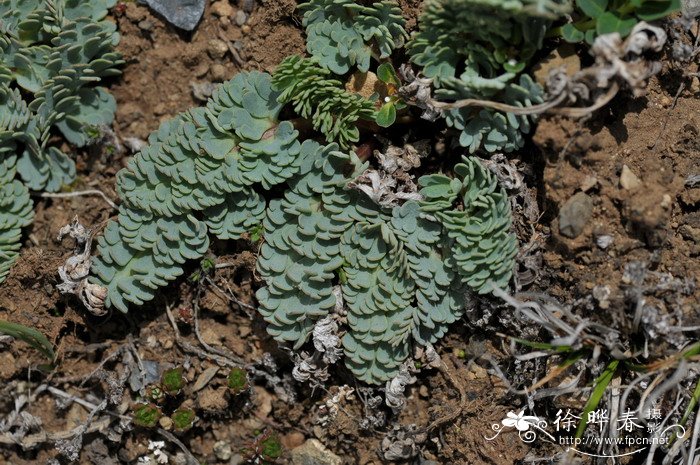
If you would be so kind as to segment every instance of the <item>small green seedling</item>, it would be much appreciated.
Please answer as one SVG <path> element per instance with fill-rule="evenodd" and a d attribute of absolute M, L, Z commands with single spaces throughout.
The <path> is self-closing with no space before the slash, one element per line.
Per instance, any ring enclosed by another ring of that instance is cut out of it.
<path fill-rule="evenodd" d="M 160 408 L 154 404 L 151 403 L 147 404 L 137 404 L 133 410 L 133 421 L 136 425 L 148 428 L 155 427 L 159 420 L 162 416 L 162 412 Z"/>
<path fill-rule="evenodd" d="M 215 269 L 215 260 L 211 257 L 206 257 L 201 260 L 199 269 L 195 270 L 188 278 L 190 282 L 197 283 L 203 280 L 207 276 L 212 274 Z"/>
<path fill-rule="evenodd" d="M 175 410 L 171 416 L 175 430 L 181 432 L 188 430 L 192 427 L 196 419 L 195 412 L 191 409 L 183 408 L 179 408 Z"/>
<path fill-rule="evenodd" d="M 377 114 L 376 119 L 376 123 L 382 127 L 389 127 L 395 122 L 398 111 L 406 107 L 406 103 L 398 96 L 397 91 L 401 86 L 401 82 L 393 66 L 389 63 L 384 63 L 377 68 L 377 76 L 379 80 L 386 84 L 388 91 L 388 95 L 384 98 L 384 102 Z"/>
<path fill-rule="evenodd" d="M 262 222 L 251 229 L 249 235 L 250 233 L 250 241 L 254 243 L 255 243 L 259 242 L 262 238 L 264 233 L 264 228 L 262 224 Z"/>
<path fill-rule="evenodd" d="M 235 367 L 231 369 L 227 378 L 227 384 L 232 393 L 236 395 L 243 393 L 249 389 L 249 384 L 246 370 L 242 368 Z"/>
<path fill-rule="evenodd" d="M 260 434 L 259 432 L 250 448 L 244 449 L 242 452 L 246 454 L 250 463 L 264 465 L 269 465 L 275 463 L 277 459 L 282 456 L 283 448 L 278 435 L 274 431 L 266 430 Z"/>
<path fill-rule="evenodd" d="M 163 390 L 168 394 L 173 396 L 179 394 L 183 388 L 185 384 L 185 380 L 183 375 L 183 371 L 182 367 L 176 367 L 176 368 L 165 370 L 162 375 L 161 380 L 161 386 Z"/>
<path fill-rule="evenodd" d="M 165 393 L 161 387 L 156 385 L 152 385 L 147 387 L 145 393 L 145 398 L 151 402 L 159 404 L 163 401 L 165 397 Z"/>

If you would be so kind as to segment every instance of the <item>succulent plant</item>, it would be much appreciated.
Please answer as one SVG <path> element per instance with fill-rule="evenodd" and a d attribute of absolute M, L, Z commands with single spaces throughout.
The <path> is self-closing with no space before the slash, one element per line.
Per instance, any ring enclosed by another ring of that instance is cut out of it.
<path fill-rule="evenodd" d="M 183 273 L 182 266 L 186 260 L 201 258 L 208 248 L 210 232 L 220 239 L 237 238 L 260 223 L 265 215 L 265 201 L 256 189 L 268 189 L 286 180 L 298 172 L 304 154 L 316 147 L 314 143 L 300 143 L 297 138 L 298 133 L 290 122 L 276 120 L 282 105 L 277 101 L 279 94 L 271 90 L 271 75 L 257 72 L 239 74 L 216 90 L 206 106 L 188 111 L 165 123 L 149 137 L 149 145 L 133 158 L 117 177 L 117 188 L 122 201 L 117 221 L 110 221 L 98 242 L 99 257 L 93 262 L 94 282 L 107 288 L 106 304 L 127 312 L 128 303 L 139 305 L 153 298 L 155 291 Z"/>
<path fill-rule="evenodd" d="M 575 7 L 574 22 L 568 23 L 557 29 L 565 41 L 572 42 L 580 42 L 584 40 L 591 45 L 598 35 L 610 33 L 619 33 L 623 38 L 629 35 L 638 21 L 656 21 L 680 10 L 681 4 L 680 0 L 575 0 Z"/>
<path fill-rule="evenodd" d="M 189 430 L 193 426 L 196 419 L 195 412 L 191 409 L 181 407 L 175 410 L 170 416 L 174 426 L 175 430 L 179 432 L 183 432 Z"/>
<path fill-rule="evenodd" d="M 155 427 L 160 419 L 163 415 L 161 409 L 157 406 L 153 404 L 136 404 L 133 409 L 133 421 L 136 425 L 148 428 Z"/>
<path fill-rule="evenodd" d="M 163 371 L 161 378 L 161 387 L 164 392 L 170 395 L 178 395 L 184 387 L 186 383 L 183 373 L 183 367 L 176 367 Z"/>
<path fill-rule="evenodd" d="M 75 166 L 68 156 L 55 147 L 47 147 L 52 127 L 56 126 L 70 143 L 81 147 L 90 141 L 85 129 L 92 125 L 111 125 L 116 107 L 114 98 L 103 89 L 93 86 L 100 78 L 119 74 L 117 67 L 123 63 L 119 54 L 112 50 L 119 39 L 115 24 L 103 20 L 109 7 L 113 6 L 114 0 L 83 1 L 77 0 L 1 0 L 0 5 L 0 87 L 3 93 L 9 92 L 14 103 L 9 109 L 14 113 L 14 132 L 5 144 L 12 143 L 19 156 L 16 170 L 30 189 L 57 191 L 64 183 L 70 183 L 75 175 Z M 28 103 L 23 103 L 19 89 L 34 98 Z"/>
<path fill-rule="evenodd" d="M 246 370 L 242 368 L 234 367 L 230 371 L 227 377 L 227 385 L 233 394 L 237 395 L 246 391 L 249 387 L 248 375 Z"/>
<path fill-rule="evenodd" d="M 436 98 L 440 100 L 479 99 L 496 101 L 516 106 L 525 106 L 542 102 L 543 90 L 527 76 L 520 75 L 534 54 L 539 50 L 551 20 L 557 18 L 565 9 L 566 1 L 518 0 L 506 2 L 499 0 L 429 0 L 420 19 L 420 30 L 407 45 L 412 61 L 421 66 L 426 77 L 432 78 L 436 89 Z M 444 111 L 447 123 L 460 131 L 460 143 L 473 153 L 479 149 L 508 152 L 521 148 L 524 143 L 523 135 L 530 131 L 529 117 L 509 114 L 490 109 L 466 107 Z"/>
<path fill-rule="evenodd" d="M 507 197 L 488 170 L 472 157 L 455 168 L 456 178 L 436 174 L 419 179 L 425 201 L 409 201 L 397 208 L 383 207 L 362 192 L 349 186 L 367 167 L 351 152 L 341 151 L 337 144 L 322 145 L 310 140 L 300 143 L 290 121 L 278 121 L 280 94 L 271 89 L 272 77 L 261 72 L 242 73 L 221 86 L 204 108 L 193 109 L 164 124 L 148 138 L 150 143 L 118 175 L 118 191 L 122 199 L 118 220 L 109 222 L 103 236 L 98 239 L 98 253 L 93 268 L 95 281 L 107 288 L 106 303 L 126 312 L 128 303 L 139 305 L 153 297 L 155 290 L 181 274 L 184 261 L 201 257 L 208 248 L 210 232 L 221 239 L 237 238 L 263 222 L 265 239 L 260 250 L 257 268 L 266 285 L 257 292 L 261 312 L 273 337 L 300 347 L 308 338 L 316 321 L 327 315 L 337 305 L 333 287 L 341 279 L 342 296 L 348 307 L 347 329 L 343 342 L 348 367 L 362 380 L 376 384 L 393 376 L 415 343 L 424 345 L 438 340 L 463 310 L 463 295 L 469 289 L 482 294 L 507 285 L 513 271 L 516 241 L 510 230 L 511 213 Z M 264 200 L 285 183 L 289 186 L 283 197 Z"/>
<path fill-rule="evenodd" d="M 320 66 L 315 59 L 304 59 L 298 56 L 289 56 L 282 61 L 275 72 L 272 83 L 274 90 L 281 93 L 278 98 L 279 103 L 293 103 L 294 110 L 304 118 L 310 120 L 314 128 L 324 134 L 328 142 L 336 141 L 343 148 L 349 147 L 350 143 L 359 141 L 359 130 L 355 124 L 359 118 L 374 122 L 376 114 L 375 106 L 373 102 L 358 95 L 345 90 L 341 81 L 331 78 L 331 72 Z"/>
<path fill-rule="evenodd" d="M 53 128 L 57 128 L 71 144 L 82 146 L 89 142 L 86 127 L 111 124 L 116 106 L 113 98 L 104 90 L 93 85 L 103 77 L 116 75 L 122 60 L 113 50 L 119 38 L 114 24 L 103 20 L 115 0 L 82 1 L 78 0 L 0 0 L 0 150 L 2 205 L 0 281 L 4 278 L 16 258 L 21 228 L 30 225 L 32 204 L 26 189 L 56 191 L 75 178 L 75 163 L 57 147 L 48 145 Z M 22 178 L 24 185 L 14 181 L 15 173 Z"/>
<path fill-rule="evenodd" d="M 277 459 L 281 457 L 284 449 L 281 442 L 278 434 L 270 430 L 266 430 L 262 432 L 256 431 L 256 436 L 251 445 L 242 449 L 248 463 L 263 465 L 271 465 L 276 463 Z"/>
<path fill-rule="evenodd" d="M 498 188 L 493 176 L 475 159 L 469 158 L 455 168 L 457 178 L 436 175 L 420 178 L 425 202 L 409 201 L 393 209 L 382 208 L 360 192 L 348 189 L 348 184 L 366 169 L 353 154 L 347 155 L 331 145 L 320 149 L 292 182 L 283 199 L 272 200 L 264 223 L 266 240 L 260 251 L 257 269 L 267 284 L 256 293 L 260 305 L 259 310 L 268 324 L 268 332 L 280 341 L 291 342 L 297 349 L 308 339 L 316 322 L 333 311 L 336 305 L 334 283 L 340 278 L 343 299 L 348 308 L 347 329 L 343 342 L 347 365 L 359 379 L 371 383 L 381 382 L 393 377 L 409 354 L 414 343 L 425 345 L 437 341 L 461 314 L 467 289 L 486 294 L 495 287 L 506 287 L 511 277 L 517 248 L 516 239 L 510 231 L 510 206 L 505 192 Z"/>
<path fill-rule="evenodd" d="M 17 259 L 21 236 L 21 229 L 29 225 L 33 219 L 33 208 L 28 189 L 22 183 L 15 179 L 15 158 L 13 154 L 0 162 L 0 282 L 4 281 L 11 267 Z M 0 119 L 4 116 L 0 112 Z"/>
<path fill-rule="evenodd" d="M 298 6 L 304 12 L 303 23 L 307 33 L 307 51 L 324 67 L 336 74 L 341 75 L 347 73 L 354 65 L 362 72 L 368 71 L 371 58 L 388 58 L 394 49 L 402 45 L 407 35 L 404 29 L 405 21 L 401 14 L 401 10 L 394 0 L 383 0 L 365 4 L 359 4 L 352 0 L 311 0 Z"/>

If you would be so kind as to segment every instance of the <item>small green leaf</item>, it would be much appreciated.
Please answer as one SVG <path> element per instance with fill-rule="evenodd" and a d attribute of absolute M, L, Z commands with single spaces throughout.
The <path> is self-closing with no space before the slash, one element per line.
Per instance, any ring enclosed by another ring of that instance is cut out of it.
<path fill-rule="evenodd" d="M 258 224 L 251 229 L 249 233 L 250 235 L 250 241 L 254 243 L 255 243 L 259 242 L 262 238 L 264 233 L 264 228 L 262 224 Z"/>
<path fill-rule="evenodd" d="M 562 38 L 566 41 L 572 43 L 578 43 L 584 41 L 584 32 L 583 32 L 576 28 L 573 24 L 570 23 L 562 26 L 561 31 Z"/>
<path fill-rule="evenodd" d="M 596 31 L 595 29 L 591 29 L 586 31 L 585 36 L 585 40 L 590 46 L 594 43 L 596 36 Z"/>
<path fill-rule="evenodd" d="M 654 21 L 665 17 L 680 10 L 680 0 L 664 0 L 662 1 L 645 1 L 635 12 L 636 16 L 645 21 Z"/>
<path fill-rule="evenodd" d="M 17 339 L 19 339 L 29 344 L 53 362 L 55 355 L 52 345 L 44 335 L 35 329 L 27 327 L 23 325 L 0 320 L 0 334 L 5 334 Z"/>
<path fill-rule="evenodd" d="M 376 122 L 379 126 L 384 127 L 389 127 L 395 122 L 396 118 L 396 108 L 393 102 L 386 102 L 381 108 L 377 114 L 376 118 Z"/>
<path fill-rule="evenodd" d="M 633 17 L 627 18 L 623 18 L 612 12 L 606 12 L 597 18 L 596 31 L 600 35 L 617 32 L 623 37 L 626 37 L 631 31 L 638 21 Z"/>
<path fill-rule="evenodd" d="M 601 16 L 606 10 L 608 6 L 608 0 L 576 0 L 576 4 L 579 9 L 588 16 L 592 18 L 597 18 Z"/>
<path fill-rule="evenodd" d="M 378 67 L 377 72 L 377 77 L 383 82 L 387 84 L 392 84 L 398 86 L 400 85 L 400 81 L 393 67 L 390 63 L 383 63 Z"/>
<path fill-rule="evenodd" d="M 592 392 L 582 411 L 581 418 L 576 431 L 576 438 L 581 438 L 588 424 L 588 414 L 597 408 L 608 386 L 611 382 L 617 370 L 619 364 L 619 360 L 613 360 L 608 365 L 601 375 L 597 378 Z"/>
<path fill-rule="evenodd" d="M 509 61 L 504 62 L 503 66 L 504 68 L 507 72 L 517 74 L 523 71 L 526 65 L 526 63 L 522 61 L 509 60 Z"/>

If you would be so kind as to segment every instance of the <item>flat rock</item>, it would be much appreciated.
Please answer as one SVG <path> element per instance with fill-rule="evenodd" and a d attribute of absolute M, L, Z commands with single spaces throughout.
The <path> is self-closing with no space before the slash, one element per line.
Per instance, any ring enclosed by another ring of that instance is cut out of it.
<path fill-rule="evenodd" d="M 342 465 L 342 459 L 338 456 L 329 450 L 319 441 L 315 439 L 309 439 L 300 446 L 291 451 L 292 461 L 293 465 Z"/>
<path fill-rule="evenodd" d="M 192 31 L 198 24 L 203 14 L 207 0 L 143 0 L 151 9 L 165 18 L 171 24 L 181 29 L 188 31 Z"/>
<path fill-rule="evenodd" d="M 579 236 L 591 218 L 593 209 L 593 201 L 591 197 L 583 192 L 579 192 L 566 201 L 560 210 L 559 215 L 559 229 L 561 234 L 569 238 L 575 238 Z"/>

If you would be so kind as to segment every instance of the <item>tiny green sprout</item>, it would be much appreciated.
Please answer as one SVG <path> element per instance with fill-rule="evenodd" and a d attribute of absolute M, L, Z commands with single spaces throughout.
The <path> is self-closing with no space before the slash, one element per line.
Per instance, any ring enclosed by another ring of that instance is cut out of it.
<path fill-rule="evenodd" d="M 147 387 L 145 393 L 145 398 L 150 401 L 155 403 L 159 403 L 163 401 L 165 394 L 160 386 L 153 385 Z"/>
<path fill-rule="evenodd" d="M 234 367 L 229 373 L 227 379 L 227 384 L 230 390 L 236 395 L 241 393 L 245 391 L 249 388 L 249 384 L 246 370 L 242 368 Z"/>
<path fill-rule="evenodd" d="M 191 428 L 195 422 L 196 418 L 195 412 L 191 409 L 183 408 L 179 408 L 175 410 L 171 416 L 175 430 L 180 432 L 185 431 Z"/>
<path fill-rule="evenodd" d="M 260 450 L 260 454 L 264 460 L 274 460 L 280 457 L 282 454 L 283 449 L 278 435 L 275 433 L 271 433 L 265 432 L 263 434 L 264 438 L 259 441 Z"/>
<path fill-rule="evenodd" d="M 402 84 L 393 66 L 389 63 L 382 63 L 377 70 L 377 75 L 378 79 L 386 84 L 387 88 L 387 95 L 384 99 L 384 103 L 378 111 L 375 119 L 377 124 L 382 127 L 389 127 L 395 122 L 398 110 L 405 108 L 406 104 L 397 94 L 398 89 Z"/>
<path fill-rule="evenodd" d="M 90 143 L 94 143 L 102 138 L 102 131 L 99 126 L 91 125 L 83 125 L 83 131 L 89 142 Z"/>
<path fill-rule="evenodd" d="M 162 416 L 162 413 L 159 407 L 151 403 L 152 404 L 137 404 L 133 410 L 133 422 L 137 425 L 148 428 L 154 427 Z"/>
<path fill-rule="evenodd" d="M 167 394 L 172 395 L 177 395 L 181 391 L 185 384 L 185 380 L 183 374 L 183 367 L 176 367 L 176 368 L 165 370 L 162 375 L 161 380 L 161 385 L 163 389 Z"/>
<path fill-rule="evenodd" d="M 377 72 L 377 77 L 384 83 L 398 88 L 401 84 L 399 77 L 391 63 L 383 63 L 378 67 Z"/>
<path fill-rule="evenodd" d="M 346 284 L 347 282 L 347 274 L 343 268 L 339 268 L 338 271 L 338 276 L 340 284 Z"/>
<path fill-rule="evenodd" d="M 195 283 L 202 281 L 202 279 L 208 275 L 212 274 L 216 266 L 214 258 L 210 257 L 205 257 L 200 261 L 200 265 L 198 269 L 191 273 L 188 279 L 190 282 Z"/>
<path fill-rule="evenodd" d="M 466 351 L 463 349 L 455 349 L 455 354 L 458 358 L 463 359 L 467 358 L 466 357 Z"/>
<path fill-rule="evenodd" d="M 421 362 L 417 361 L 414 362 L 414 367 L 417 369 L 421 369 L 423 365 L 422 364 Z"/>
<path fill-rule="evenodd" d="M 250 241 L 254 243 L 258 242 L 262 239 L 264 231 L 264 227 L 263 227 L 262 223 L 261 223 L 252 228 L 249 233 L 250 235 Z"/>
<path fill-rule="evenodd" d="M 274 432 L 267 430 L 261 433 L 256 430 L 255 432 L 256 436 L 251 445 L 241 450 L 247 457 L 248 463 L 266 465 L 273 464 L 282 455 L 283 449 L 278 435 Z"/>
<path fill-rule="evenodd" d="M 208 273 L 214 270 L 215 268 L 215 260 L 211 257 L 205 257 L 205 258 L 201 260 L 200 265 L 201 268 L 204 273 Z"/>

